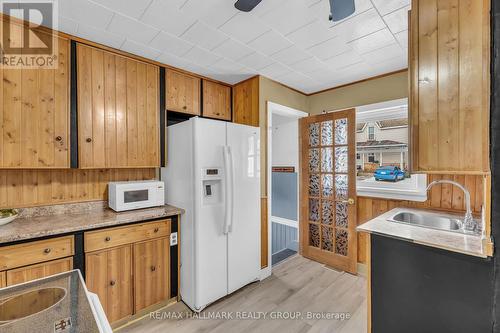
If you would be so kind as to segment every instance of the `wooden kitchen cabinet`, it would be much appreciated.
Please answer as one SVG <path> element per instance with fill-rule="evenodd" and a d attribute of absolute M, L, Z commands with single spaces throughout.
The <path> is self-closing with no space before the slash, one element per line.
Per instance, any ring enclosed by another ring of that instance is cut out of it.
<path fill-rule="evenodd" d="M 255 77 L 235 85 L 233 88 L 233 122 L 241 124 L 259 127 L 259 77 Z"/>
<path fill-rule="evenodd" d="M 132 245 L 128 245 L 106 250 L 86 254 L 86 284 L 89 290 L 98 295 L 109 322 L 114 322 L 124 318 L 133 314 L 133 280 Z"/>
<path fill-rule="evenodd" d="M 160 239 L 134 244 L 134 276 L 135 310 L 136 312 L 149 306 L 168 299 L 170 294 L 169 281 L 170 281 L 169 272 L 170 251 L 169 238 Z"/>
<path fill-rule="evenodd" d="M 35 69 L 31 68 L 19 69 L 1 69 L 0 74 L 0 91 L 2 98 L 0 104 L 0 168 L 17 168 L 32 169 L 55 168 L 69 168 L 69 114 L 70 60 L 70 40 L 58 36 L 55 41 L 58 45 L 57 66 L 53 69 Z M 19 28 L 19 32 L 24 30 Z"/>
<path fill-rule="evenodd" d="M 231 87 L 230 87 L 213 82 L 205 80 L 203 80 L 203 116 L 206 117 L 231 121 Z"/>
<path fill-rule="evenodd" d="M 67 258 L 61 259 L 47 262 L 28 266 L 10 270 L 6 272 L 6 285 L 9 286 L 34 280 L 69 271 L 73 269 L 73 260 L 72 256 Z"/>
<path fill-rule="evenodd" d="M 142 168 L 159 167 L 159 67 L 106 51 L 85 45 L 77 44 L 78 135 L 79 168 Z"/>
<path fill-rule="evenodd" d="M 0 272 L 0 288 L 3 288 L 7 286 L 6 276 L 6 272 Z"/>
<path fill-rule="evenodd" d="M 166 110 L 196 115 L 201 115 L 200 107 L 201 107 L 200 101 L 201 81 L 199 78 L 178 72 L 171 70 L 166 70 Z"/>
<path fill-rule="evenodd" d="M 489 0 L 464 1 L 425 1 L 413 0 L 410 16 L 409 45 L 410 111 L 412 163 L 413 171 L 430 172 L 462 171 L 473 172 L 489 172 L 489 107 L 490 85 L 490 29 Z"/>

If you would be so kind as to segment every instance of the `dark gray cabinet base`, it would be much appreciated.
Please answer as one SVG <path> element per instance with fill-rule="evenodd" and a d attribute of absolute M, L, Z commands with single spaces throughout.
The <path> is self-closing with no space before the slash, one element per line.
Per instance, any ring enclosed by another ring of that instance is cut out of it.
<path fill-rule="evenodd" d="M 444 333 L 487 333 L 492 332 L 493 323 L 492 306 L 493 265 L 492 260 L 463 255 L 377 235 L 371 235 L 371 261 L 372 333 L 433 333 L 437 332 Z"/>

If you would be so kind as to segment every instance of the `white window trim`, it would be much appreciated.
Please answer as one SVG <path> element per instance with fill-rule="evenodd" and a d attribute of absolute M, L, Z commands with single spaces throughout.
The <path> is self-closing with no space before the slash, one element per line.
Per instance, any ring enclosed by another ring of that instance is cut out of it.
<path fill-rule="evenodd" d="M 401 200 L 406 200 L 422 202 L 427 200 L 427 174 L 412 174 L 410 178 L 410 182 L 402 183 L 398 182 L 394 183 L 381 181 L 377 182 L 357 182 L 357 196 Z"/>

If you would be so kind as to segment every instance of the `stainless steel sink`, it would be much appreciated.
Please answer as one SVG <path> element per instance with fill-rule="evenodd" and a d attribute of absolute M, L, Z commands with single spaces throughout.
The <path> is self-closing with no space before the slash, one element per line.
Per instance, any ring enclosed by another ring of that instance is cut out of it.
<path fill-rule="evenodd" d="M 401 211 L 388 218 L 388 221 L 407 224 L 417 226 L 441 230 L 456 232 L 464 232 L 462 228 L 463 223 L 462 219 L 456 217 L 450 216 L 442 215 L 438 213 L 420 212 L 408 211 Z"/>
<path fill-rule="evenodd" d="M 62 288 L 44 288 L 41 289 L 30 291 L 7 299 L 0 303 L 0 325 L 36 314 L 48 309 L 60 302 L 66 295 L 66 290 Z"/>

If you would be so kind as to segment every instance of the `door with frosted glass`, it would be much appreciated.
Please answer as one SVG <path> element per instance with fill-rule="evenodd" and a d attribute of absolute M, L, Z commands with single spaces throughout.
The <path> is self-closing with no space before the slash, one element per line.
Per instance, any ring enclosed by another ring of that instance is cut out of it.
<path fill-rule="evenodd" d="M 300 122 L 300 166 L 301 170 L 300 203 L 300 248 L 303 256 L 325 264 L 334 268 L 356 274 L 357 260 L 356 208 L 355 121 L 355 109 L 346 110 L 302 118 Z"/>

